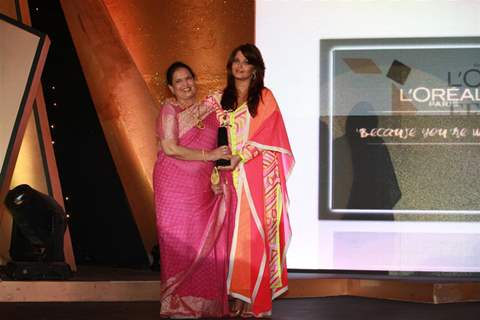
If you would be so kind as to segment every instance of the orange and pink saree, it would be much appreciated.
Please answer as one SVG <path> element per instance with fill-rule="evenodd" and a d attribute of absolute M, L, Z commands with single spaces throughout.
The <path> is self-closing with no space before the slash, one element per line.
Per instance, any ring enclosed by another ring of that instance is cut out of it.
<path fill-rule="evenodd" d="M 286 181 L 294 165 L 294 161 L 284 123 L 277 103 L 271 91 L 264 87 L 256 116 L 252 118 L 245 103 L 232 112 L 226 112 L 218 117 L 223 119 L 228 128 L 230 146 L 233 154 L 238 155 L 243 159 L 232 173 L 237 197 L 237 205 L 235 211 L 233 231 L 229 256 L 229 269 L 227 281 L 229 294 L 250 304 L 250 310 L 242 316 L 267 316 L 271 315 L 272 300 L 287 291 L 288 285 L 286 262 L 286 253 L 291 235 L 288 213 L 288 198 Z M 218 105 L 220 98 L 215 96 L 215 100 Z"/>

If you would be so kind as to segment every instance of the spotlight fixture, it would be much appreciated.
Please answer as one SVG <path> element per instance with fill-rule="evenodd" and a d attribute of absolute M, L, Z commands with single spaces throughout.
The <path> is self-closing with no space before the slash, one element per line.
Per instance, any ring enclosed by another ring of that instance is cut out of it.
<path fill-rule="evenodd" d="M 9 191 L 5 199 L 5 204 L 13 217 L 13 221 L 10 251 L 10 256 L 13 261 L 7 264 L 7 273 L 13 278 L 19 280 L 64 279 L 71 277 L 70 267 L 65 262 L 63 241 L 66 228 L 66 215 L 63 209 L 53 198 L 42 193 L 25 184 L 21 184 Z"/>

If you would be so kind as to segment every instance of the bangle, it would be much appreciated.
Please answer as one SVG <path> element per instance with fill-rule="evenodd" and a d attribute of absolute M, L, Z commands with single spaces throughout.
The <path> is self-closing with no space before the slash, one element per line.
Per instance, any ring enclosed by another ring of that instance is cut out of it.
<path fill-rule="evenodd" d="M 237 155 L 240 159 L 240 161 L 245 162 L 247 161 L 246 158 L 242 153 L 243 152 L 239 152 Z"/>
<path fill-rule="evenodd" d="M 202 158 L 205 163 L 207 161 L 205 155 L 205 151 L 206 150 L 202 149 Z"/>

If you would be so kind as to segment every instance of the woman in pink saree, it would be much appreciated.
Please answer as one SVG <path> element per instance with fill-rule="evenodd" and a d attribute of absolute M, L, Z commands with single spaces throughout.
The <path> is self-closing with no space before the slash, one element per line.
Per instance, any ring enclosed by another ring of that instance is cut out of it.
<path fill-rule="evenodd" d="M 161 148 L 155 165 L 153 178 L 160 256 L 161 280 L 161 317 L 181 318 L 220 317 L 228 315 L 228 304 L 226 291 L 228 216 L 230 202 L 228 190 L 215 195 L 211 188 L 211 177 L 215 159 L 230 159 L 229 147 L 216 147 L 218 122 L 214 110 L 203 103 L 196 103 L 195 98 L 196 93 L 195 76 L 190 67 L 180 62 L 175 62 L 167 71 L 167 81 L 169 89 L 175 97 L 175 101 L 163 104 L 157 122 L 157 133 Z"/>

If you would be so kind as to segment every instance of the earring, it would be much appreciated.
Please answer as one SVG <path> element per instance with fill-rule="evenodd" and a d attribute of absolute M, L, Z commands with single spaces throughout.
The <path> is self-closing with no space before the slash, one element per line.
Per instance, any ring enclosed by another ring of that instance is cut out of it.
<path fill-rule="evenodd" d="M 256 80 L 256 72 L 255 70 L 252 74 L 252 80 Z"/>

